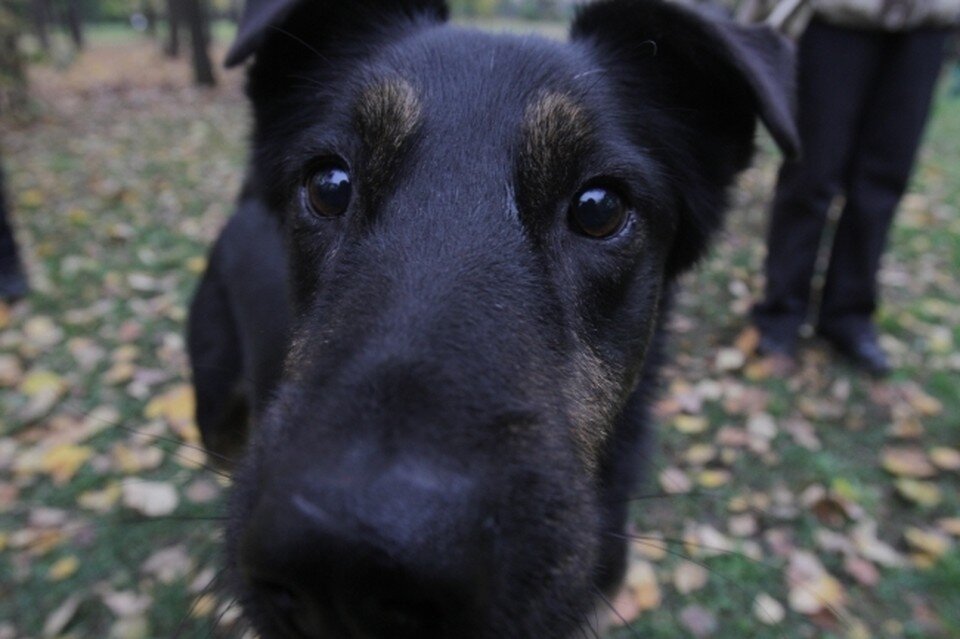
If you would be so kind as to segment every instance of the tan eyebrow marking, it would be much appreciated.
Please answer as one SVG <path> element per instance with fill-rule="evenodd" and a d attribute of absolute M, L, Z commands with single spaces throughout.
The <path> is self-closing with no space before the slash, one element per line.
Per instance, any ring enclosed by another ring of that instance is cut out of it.
<path fill-rule="evenodd" d="M 535 226 L 536 220 L 532 213 L 539 210 L 559 194 L 569 189 L 569 182 L 575 178 L 580 157 L 589 150 L 593 127 L 589 114 L 571 95 L 555 91 L 544 93 L 528 105 L 523 120 L 518 174 L 520 179 L 521 196 L 531 215 L 524 222 Z"/>
<path fill-rule="evenodd" d="M 375 82 L 362 92 L 355 108 L 354 123 L 361 136 L 365 147 L 368 178 L 373 192 L 381 194 L 400 161 L 403 153 L 420 124 L 422 115 L 422 107 L 419 97 L 409 82 L 401 78 L 391 78 Z"/>

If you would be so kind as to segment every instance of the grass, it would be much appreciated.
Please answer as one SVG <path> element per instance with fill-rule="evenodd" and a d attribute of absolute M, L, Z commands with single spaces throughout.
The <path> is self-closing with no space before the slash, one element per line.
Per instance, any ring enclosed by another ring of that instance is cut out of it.
<path fill-rule="evenodd" d="M 21 368 L 21 377 L 0 383 L 0 636 L 34 637 L 74 593 L 80 598 L 60 637 L 237 637 L 225 594 L 202 587 L 220 567 L 218 518 L 225 488 L 216 476 L 184 458 L 195 432 L 172 419 L 146 415 L 149 401 L 186 382 L 182 320 L 207 247 L 228 215 L 242 175 L 247 118 L 237 73 L 226 73 L 217 91 L 199 92 L 190 87 L 186 62 L 165 61 L 141 38 L 116 25 L 91 31 L 92 50 L 66 68 L 37 66 L 33 76 L 38 115 L 31 123 L 2 127 L 20 233 L 36 293 L 0 324 L 0 356 Z M 713 358 L 743 329 L 748 301 L 760 291 L 761 242 L 777 158 L 765 153 L 743 179 L 727 232 L 679 297 L 667 400 L 694 392 L 709 425 L 704 433 L 685 434 L 673 427 L 669 411 L 662 420 L 654 476 L 668 466 L 680 468 L 695 481 L 702 467 L 687 460 L 693 445 L 712 446 L 717 454 L 704 467 L 731 473 L 727 484 L 635 503 L 635 529 L 687 541 L 695 526 L 709 526 L 734 543 L 734 551 L 711 556 L 695 543 L 673 543 L 653 564 L 662 598 L 613 637 L 686 637 L 691 612 L 705 611 L 714 624 L 710 638 L 731 639 L 778 637 L 873 637 L 943 639 L 960 634 L 960 553 L 954 548 L 924 568 L 903 539 L 909 526 L 936 530 L 938 520 L 960 514 L 958 474 L 942 472 L 932 479 L 943 499 L 929 508 L 901 500 L 879 458 L 885 446 L 960 447 L 960 214 L 960 101 L 942 93 L 912 188 L 897 223 L 884 269 L 884 308 L 880 319 L 899 368 L 893 382 L 879 385 L 855 373 L 813 340 L 805 346 L 802 371 L 788 379 L 717 369 Z M 801 495 L 816 483 L 831 488 L 879 522 L 879 536 L 909 560 L 903 568 L 880 568 L 876 585 L 862 585 L 844 570 L 844 557 L 817 544 L 826 530 L 851 540 L 855 521 L 831 527 L 804 504 Z M 796 550 L 811 550 L 840 582 L 847 596 L 843 619 L 796 613 L 787 604 L 791 587 L 785 571 Z M 107 498 L 101 513 L 86 506 L 91 492 L 110 490 L 121 481 L 166 483 L 176 488 L 180 505 L 171 517 L 150 518 Z M 41 462 L 54 442 L 70 440 L 97 406 L 113 409 L 117 426 L 73 444 L 90 447 L 94 454 L 63 482 L 55 480 L 56 465 Z M 37 419 L 20 418 L 29 400 L 22 377 L 38 370 L 52 371 L 64 382 L 65 394 Z M 723 427 L 744 428 L 757 413 L 769 413 L 778 428 L 767 453 L 722 443 Z M 678 568 L 688 559 L 709 569 L 704 586 L 682 595 L 672 583 Z M 753 613 L 754 598 L 764 592 L 786 606 L 785 619 L 771 627 Z M 920 387 L 943 406 L 922 415 L 903 397 Z M 803 422 L 822 445 L 818 451 L 799 445 L 787 426 Z M 162 549 L 186 560 L 167 576 L 149 561 Z M 890 437 L 890 425 L 914 419 L 922 429 L 913 439 Z M 133 612 L 115 604 L 114 593 L 147 598 L 146 609 Z M 61 333 L 52 341 L 30 320 L 45 316 Z M 735 535 L 736 516 L 753 518 L 757 529 Z M 77 571 L 59 577 L 55 568 L 73 557 Z"/>

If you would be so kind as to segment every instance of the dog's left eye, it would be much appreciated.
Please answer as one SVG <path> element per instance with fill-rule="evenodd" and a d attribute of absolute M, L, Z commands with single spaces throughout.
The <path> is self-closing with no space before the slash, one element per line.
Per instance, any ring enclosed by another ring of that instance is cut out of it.
<path fill-rule="evenodd" d="M 341 215 L 346 211 L 349 205 L 352 193 L 352 185 L 349 173 L 341 167 L 335 165 L 322 167 L 311 175 L 304 186 L 309 207 L 315 214 L 325 217 L 333 217 Z"/>
<path fill-rule="evenodd" d="M 593 187 L 581 191 L 573 200 L 570 211 L 570 222 L 576 230 L 592 238 L 603 238 L 610 237 L 622 228 L 627 218 L 628 209 L 622 198 L 615 192 L 609 189 L 600 187 Z"/>

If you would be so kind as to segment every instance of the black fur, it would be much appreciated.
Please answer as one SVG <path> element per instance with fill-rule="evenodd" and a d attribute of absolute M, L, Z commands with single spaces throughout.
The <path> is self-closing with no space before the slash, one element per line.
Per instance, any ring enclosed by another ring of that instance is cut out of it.
<path fill-rule="evenodd" d="M 442 2 L 251 0 L 230 63 L 256 55 L 248 77 L 255 122 L 250 177 L 237 214 L 216 246 L 190 315 L 190 345 L 203 441 L 215 452 L 233 456 L 244 442 L 247 412 L 255 428 L 235 479 L 227 537 L 228 566 L 245 613 L 264 638 L 562 638 L 577 632 L 600 592 L 613 593 L 624 571 L 626 504 L 639 474 L 671 282 L 701 254 L 720 220 L 729 184 L 750 158 L 758 114 L 787 153 L 797 150 L 791 106 L 791 52 L 772 32 L 710 21 L 687 9 L 653 0 L 607 0 L 581 10 L 569 43 L 486 34 L 445 25 Z M 577 232 L 567 215 L 572 199 L 589 185 L 615 190 L 630 205 L 629 220 L 613 237 L 597 240 Z M 302 190 L 313 169 L 333 157 L 350 172 L 355 190 L 346 214 L 326 219 L 309 212 Z M 370 99 L 385 104 L 382 126 L 356 114 Z"/>

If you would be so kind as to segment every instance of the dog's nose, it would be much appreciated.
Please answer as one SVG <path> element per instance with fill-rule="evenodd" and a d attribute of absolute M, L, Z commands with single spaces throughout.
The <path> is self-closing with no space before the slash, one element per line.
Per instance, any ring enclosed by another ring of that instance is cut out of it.
<path fill-rule="evenodd" d="M 295 637 L 347 637 L 353 639 L 407 638 L 436 639 L 467 636 L 460 631 L 480 607 L 486 578 L 484 566 L 489 547 L 471 500 L 471 483 L 461 475 L 431 471 L 409 465 L 396 465 L 374 477 L 347 473 L 322 480 L 300 472 L 297 481 L 278 482 L 264 491 L 241 541 L 241 570 L 261 599 L 256 605 L 265 609 L 274 624 Z"/>

